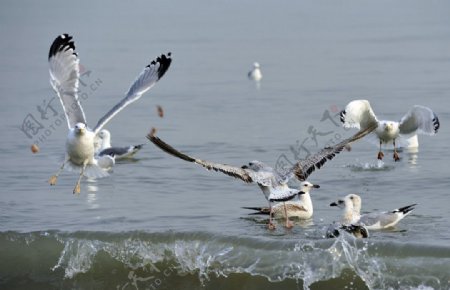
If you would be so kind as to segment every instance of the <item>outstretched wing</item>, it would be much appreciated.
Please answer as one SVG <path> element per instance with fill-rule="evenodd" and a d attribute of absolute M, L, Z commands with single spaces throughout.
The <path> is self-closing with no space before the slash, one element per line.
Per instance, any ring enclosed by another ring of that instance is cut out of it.
<path fill-rule="evenodd" d="M 374 124 L 379 123 L 370 105 L 370 103 L 366 100 L 353 100 L 346 106 L 345 110 L 341 111 L 340 116 L 341 121 L 344 125 L 344 127 L 355 127 L 359 129 L 366 129 Z"/>
<path fill-rule="evenodd" d="M 79 74 L 79 60 L 75 48 L 73 37 L 67 34 L 63 34 L 56 37 L 49 50 L 48 62 L 49 60 L 50 83 L 58 96 L 63 107 L 69 129 L 74 127 L 76 123 L 80 122 L 86 124 L 86 119 L 78 98 Z"/>
<path fill-rule="evenodd" d="M 372 124 L 371 126 L 363 130 L 358 131 L 356 134 L 348 138 L 333 146 L 323 148 L 323 149 L 307 158 L 296 163 L 291 169 L 288 174 L 290 175 L 294 174 L 300 181 L 306 180 L 309 175 L 316 169 L 320 169 L 327 161 L 332 159 L 345 148 L 345 146 L 362 138 L 372 132 L 377 126 L 376 124 Z M 290 176 L 287 176 L 288 179 Z"/>
<path fill-rule="evenodd" d="M 247 183 L 253 182 L 251 175 L 252 174 L 249 170 L 231 166 L 223 164 L 215 163 L 206 161 L 192 157 L 180 152 L 159 138 L 151 134 L 146 136 L 149 140 L 159 148 L 169 154 L 179 158 L 186 161 L 191 162 L 198 164 L 202 166 L 208 170 L 214 170 L 225 174 L 242 180 Z"/>
<path fill-rule="evenodd" d="M 95 134 L 97 134 L 109 120 L 110 120 L 119 112 L 127 106 L 133 102 L 137 100 L 147 91 L 154 86 L 159 79 L 163 77 L 170 65 L 172 60 L 171 57 L 171 53 L 168 53 L 167 56 L 163 54 L 144 68 L 144 69 L 132 85 L 126 94 L 125 98 L 123 99 L 116 105 L 104 116 L 100 119 L 94 129 Z"/>
<path fill-rule="evenodd" d="M 418 105 L 414 105 L 401 120 L 399 125 L 400 133 L 406 135 L 415 133 L 417 131 L 424 134 L 433 135 L 437 132 L 440 126 L 439 120 L 437 116 L 430 108 Z"/>

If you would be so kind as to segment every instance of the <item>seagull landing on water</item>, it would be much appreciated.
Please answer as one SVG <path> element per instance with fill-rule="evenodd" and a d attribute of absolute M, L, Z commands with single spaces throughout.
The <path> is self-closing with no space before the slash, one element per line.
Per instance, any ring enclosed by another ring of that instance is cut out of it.
<path fill-rule="evenodd" d="M 330 204 L 330 206 L 336 206 L 343 209 L 343 215 L 341 221 L 343 224 L 347 224 L 351 223 L 364 225 L 367 229 L 372 230 L 378 230 L 393 227 L 401 220 L 412 212 L 417 204 L 414 204 L 390 211 L 366 214 L 360 215 L 361 205 L 362 202 L 360 196 L 356 194 L 349 194 L 344 198 Z"/>
<path fill-rule="evenodd" d="M 260 68 L 260 66 L 258 62 L 255 62 L 253 65 L 253 69 L 249 72 L 248 73 L 248 78 L 251 80 L 258 82 L 262 79 L 262 74 Z"/>
<path fill-rule="evenodd" d="M 79 69 L 79 59 L 75 49 L 75 45 L 72 37 L 67 34 L 62 34 L 56 38 L 50 48 L 48 57 L 50 76 L 50 82 L 52 86 L 59 98 L 63 107 L 68 125 L 69 131 L 66 142 L 66 155 L 65 160 L 58 171 L 49 180 L 50 185 L 55 185 L 57 181 L 58 176 L 66 164 L 70 165 L 80 170 L 80 174 L 74 189 L 72 193 L 80 193 L 80 180 L 84 175 L 93 178 L 106 176 L 107 172 L 101 168 L 103 161 L 110 166 L 112 156 L 107 157 L 99 163 L 94 155 L 95 151 L 94 141 L 95 137 L 105 125 L 110 120 L 119 112 L 128 105 L 137 100 L 157 82 L 165 73 L 168 69 L 171 63 L 170 52 L 166 55 L 162 55 L 145 67 L 128 91 L 125 97 L 100 119 L 92 131 L 88 128 L 84 112 L 79 101 L 78 93 L 79 79 L 80 74 Z"/>
<path fill-rule="evenodd" d="M 378 120 L 367 100 L 354 100 L 348 104 L 344 110 L 340 114 L 340 118 L 345 127 L 355 127 L 359 129 L 363 129 L 371 125 L 375 124 L 377 127 L 374 133 L 379 146 L 378 160 L 381 160 L 384 156 L 381 150 L 382 144 L 392 144 L 394 149 L 393 159 L 396 161 L 400 160 L 397 152 L 396 141 L 402 141 L 416 144 L 418 146 L 417 136 L 413 137 L 418 133 L 432 135 L 436 134 L 440 126 L 439 118 L 430 108 L 418 105 L 413 106 L 399 122 L 395 121 Z"/>
<path fill-rule="evenodd" d="M 103 128 L 97 135 L 95 140 L 96 148 L 96 155 L 99 156 L 111 155 L 112 153 L 115 157 L 115 160 L 121 160 L 133 157 L 143 146 L 143 144 L 126 146 L 124 147 L 111 147 L 111 135 L 109 131 Z"/>
<path fill-rule="evenodd" d="M 316 153 L 311 155 L 306 159 L 300 160 L 291 168 L 285 173 L 279 173 L 271 167 L 259 161 L 253 161 L 241 167 L 236 167 L 224 164 L 210 162 L 189 156 L 177 150 L 162 140 L 154 134 L 156 130 L 154 129 L 146 136 L 152 143 L 162 150 L 169 154 L 186 161 L 196 163 L 209 170 L 214 170 L 239 179 L 247 183 L 256 183 L 262 191 L 266 199 L 269 203 L 270 212 L 269 227 L 271 230 L 275 227 L 272 221 L 272 203 L 271 198 L 280 196 L 293 198 L 300 193 L 298 189 L 289 188 L 287 182 L 294 177 L 301 181 L 306 181 L 306 179 L 316 168 L 319 169 L 325 164 L 327 160 L 331 160 L 349 144 L 360 139 L 368 134 L 376 128 L 370 127 L 360 131 L 354 135 L 331 147 L 326 147 Z M 312 213 L 312 202 L 311 204 L 311 215 Z M 287 220 L 286 225 L 288 226 L 289 222 Z M 301 188 L 300 191 L 306 191 Z"/>

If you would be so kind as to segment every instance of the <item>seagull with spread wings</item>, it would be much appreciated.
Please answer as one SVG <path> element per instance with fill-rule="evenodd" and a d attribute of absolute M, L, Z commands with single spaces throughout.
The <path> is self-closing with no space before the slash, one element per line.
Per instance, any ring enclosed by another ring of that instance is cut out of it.
<path fill-rule="evenodd" d="M 50 81 L 51 85 L 58 96 L 62 104 L 68 125 L 69 131 L 66 141 L 66 156 L 64 162 L 56 173 L 49 180 L 50 185 L 55 185 L 57 181 L 58 176 L 66 164 L 68 164 L 75 168 L 80 169 L 80 174 L 74 189 L 72 193 L 80 193 L 80 179 L 85 175 L 89 177 L 101 177 L 107 175 L 106 171 L 101 168 L 97 160 L 94 156 L 95 150 L 94 141 L 95 137 L 105 125 L 109 121 L 118 113 L 127 106 L 137 100 L 147 91 L 154 86 L 159 79 L 163 76 L 168 69 L 171 63 L 171 54 L 163 54 L 155 60 L 148 64 L 130 87 L 124 98 L 100 119 L 93 130 L 87 127 L 86 117 L 79 101 L 78 91 L 80 72 L 78 55 L 75 51 L 75 45 L 72 37 L 67 34 L 57 36 L 50 48 L 48 59 L 49 63 Z"/>
<path fill-rule="evenodd" d="M 236 167 L 224 164 L 210 162 L 189 156 L 177 150 L 165 142 L 155 135 L 156 130 L 152 128 L 152 132 L 146 136 L 151 142 L 159 148 L 167 153 L 186 161 L 196 163 L 209 170 L 213 170 L 242 180 L 247 183 L 256 183 L 262 191 L 265 197 L 269 202 L 270 213 L 269 218 L 269 228 L 274 228 L 272 221 L 272 202 L 283 199 L 287 200 L 292 199 L 300 194 L 305 190 L 300 190 L 289 188 L 288 181 L 294 177 L 301 181 L 306 181 L 307 177 L 316 169 L 320 169 L 324 165 L 326 161 L 334 158 L 336 154 L 340 153 L 347 145 L 360 139 L 374 130 L 375 126 L 369 127 L 356 133 L 356 134 L 331 147 L 326 147 L 305 159 L 299 161 L 285 173 L 281 174 L 270 167 L 259 161 L 253 161 L 241 167 Z M 286 212 L 286 226 L 290 227 L 287 214 Z"/>
<path fill-rule="evenodd" d="M 392 144 L 394 151 L 393 157 L 396 162 L 400 160 L 397 152 L 396 141 L 406 140 L 417 140 L 417 136 L 413 137 L 418 133 L 432 135 L 436 134 L 440 126 L 439 120 L 436 114 L 428 107 L 417 105 L 413 106 L 399 121 L 378 120 L 370 105 L 369 101 L 365 100 L 355 100 L 350 102 L 340 114 L 340 118 L 345 127 L 355 127 L 362 130 L 368 126 L 376 125 L 377 127 L 374 133 L 379 146 L 378 160 L 381 160 L 384 156 L 381 150 L 382 144 Z M 417 141 L 414 142 L 418 145 Z"/>

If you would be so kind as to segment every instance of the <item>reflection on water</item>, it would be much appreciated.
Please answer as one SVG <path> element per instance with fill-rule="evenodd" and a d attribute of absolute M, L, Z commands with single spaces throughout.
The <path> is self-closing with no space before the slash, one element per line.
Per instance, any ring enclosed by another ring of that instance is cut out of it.
<path fill-rule="evenodd" d="M 97 185 L 97 181 L 93 179 L 87 179 L 86 182 L 87 185 L 86 186 L 88 193 L 87 191 L 86 200 L 87 204 L 90 209 L 95 209 L 99 208 L 98 199 L 97 194 L 96 193 L 99 189 Z"/>
<path fill-rule="evenodd" d="M 410 166 L 412 167 L 416 166 L 418 162 L 418 154 L 419 150 L 418 147 L 412 147 L 414 148 L 409 148 L 405 149 L 405 153 L 403 154 L 407 154 L 408 158 L 408 163 L 414 166 Z"/>

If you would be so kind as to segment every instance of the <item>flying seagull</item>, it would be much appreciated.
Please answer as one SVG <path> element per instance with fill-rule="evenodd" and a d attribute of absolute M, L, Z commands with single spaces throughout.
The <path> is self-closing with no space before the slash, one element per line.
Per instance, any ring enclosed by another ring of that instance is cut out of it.
<path fill-rule="evenodd" d="M 79 59 L 75 49 L 75 45 L 72 37 L 67 34 L 62 34 L 55 39 L 50 48 L 48 57 L 50 76 L 50 82 L 52 86 L 59 98 L 63 107 L 68 125 L 69 131 L 66 141 L 66 156 L 64 162 L 56 173 L 49 180 L 50 185 L 55 185 L 57 181 L 58 176 L 66 164 L 68 164 L 80 170 L 80 174 L 74 189 L 73 193 L 80 193 L 80 182 L 83 175 L 90 177 L 99 177 L 107 175 L 106 171 L 100 168 L 98 161 L 95 157 L 94 139 L 107 122 L 128 105 L 137 100 L 157 82 L 165 73 L 168 69 L 171 63 L 171 54 L 163 54 L 155 60 L 148 64 L 130 87 L 125 97 L 99 120 L 93 130 L 88 128 L 84 112 L 79 101 L 78 93 L 79 79 L 80 74 L 79 69 Z"/>
<path fill-rule="evenodd" d="M 372 230 L 378 230 L 393 227 L 401 220 L 412 212 L 417 204 L 414 204 L 390 211 L 380 212 L 360 215 L 361 205 L 361 197 L 356 194 L 349 194 L 344 198 L 330 204 L 330 206 L 336 206 L 343 209 L 344 212 L 342 218 L 341 222 L 344 224 L 349 224 L 351 223 L 364 225 L 367 229 Z"/>
<path fill-rule="evenodd" d="M 378 159 L 381 160 L 384 156 L 381 150 L 382 144 L 392 144 L 394 148 L 394 152 L 393 157 L 395 161 L 400 161 L 397 151 L 396 142 L 399 138 L 404 139 L 414 140 L 414 135 L 420 133 L 430 135 L 436 134 L 440 126 L 439 118 L 430 108 L 418 105 L 413 106 L 399 122 L 395 121 L 382 120 L 378 120 L 371 107 L 369 101 L 365 100 L 354 100 L 349 103 L 344 110 L 340 112 L 340 118 L 345 127 L 355 127 L 359 129 L 363 129 L 369 126 L 376 125 L 377 127 L 375 131 L 376 138 L 379 143 L 379 148 Z"/>
<path fill-rule="evenodd" d="M 238 167 L 217 163 L 207 161 L 192 157 L 177 150 L 155 135 L 155 128 L 147 137 L 150 141 L 159 148 L 167 153 L 186 161 L 196 163 L 209 170 L 213 170 L 242 180 L 247 183 L 256 183 L 262 191 L 265 197 L 269 202 L 270 213 L 269 224 L 270 229 L 274 228 L 272 221 L 272 203 L 269 199 L 278 199 L 279 196 L 290 197 L 294 196 L 303 190 L 290 189 L 287 183 L 294 176 L 301 181 L 306 181 L 307 177 L 316 169 L 320 169 L 324 165 L 326 161 L 332 159 L 339 153 L 350 143 L 358 140 L 365 136 L 376 128 L 372 126 L 358 132 L 354 135 L 333 146 L 323 148 L 318 152 L 309 156 L 307 159 L 300 160 L 284 174 L 279 173 L 271 167 L 259 161 L 252 161 L 242 167 Z"/>
<path fill-rule="evenodd" d="M 121 160 L 133 157 L 143 146 L 143 144 L 126 146 L 122 147 L 111 147 L 111 135 L 109 131 L 103 128 L 96 136 L 95 141 L 96 148 L 95 152 L 97 156 L 111 155 L 112 153 L 115 157 L 115 160 Z"/>

